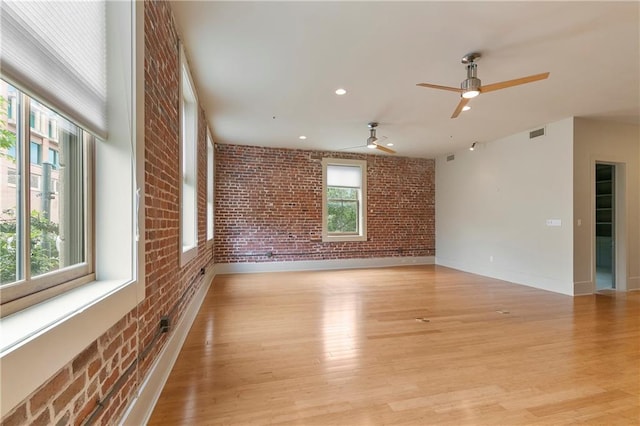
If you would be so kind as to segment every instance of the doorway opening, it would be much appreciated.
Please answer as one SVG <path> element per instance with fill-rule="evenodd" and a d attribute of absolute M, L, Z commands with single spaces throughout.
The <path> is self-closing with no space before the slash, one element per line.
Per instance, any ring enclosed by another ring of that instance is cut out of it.
<path fill-rule="evenodd" d="M 615 256 L 616 214 L 615 208 L 616 206 L 616 174 L 615 165 L 611 164 L 596 163 L 595 168 L 595 243 L 596 251 L 595 255 L 596 273 L 596 291 L 611 289 L 616 289 L 616 260 Z"/>

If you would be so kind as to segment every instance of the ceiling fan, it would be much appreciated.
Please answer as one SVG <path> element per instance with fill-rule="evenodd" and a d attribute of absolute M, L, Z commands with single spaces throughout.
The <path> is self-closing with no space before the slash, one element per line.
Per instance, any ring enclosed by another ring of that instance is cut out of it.
<path fill-rule="evenodd" d="M 379 140 L 376 136 L 376 129 L 379 123 L 375 122 L 368 123 L 368 127 L 370 131 L 370 135 L 367 139 L 367 145 L 366 143 L 367 148 L 379 150 L 389 154 L 394 154 L 397 152 L 394 150 L 379 144 L 378 142 Z"/>
<path fill-rule="evenodd" d="M 477 65 L 474 61 L 481 57 L 480 52 L 472 52 L 462 57 L 461 63 L 466 64 L 467 72 L 467 78 L 463 80 L 459 88 L 438 85 L 427 83 L 418 83 L 417 86 L 452 91 L 457 92 L 461 94 L 461 99 L 453 113 L 451 118 L 456 118 L 471 99 L 480 94 L 541 80 L 548 78 L 549 72 L 542 73 L 516 79 L 485 85 L 481 85 L 481 80 L 477 78 Z"/>

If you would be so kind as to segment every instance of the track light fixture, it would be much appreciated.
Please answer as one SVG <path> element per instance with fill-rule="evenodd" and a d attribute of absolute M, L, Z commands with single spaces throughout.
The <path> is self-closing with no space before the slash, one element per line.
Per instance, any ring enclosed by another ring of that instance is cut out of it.
<path fill-rule="evenodd" d="M 473 142 L 469 149 L 470 151 L 474 151 L 477 145 L 477 142 Z"/>

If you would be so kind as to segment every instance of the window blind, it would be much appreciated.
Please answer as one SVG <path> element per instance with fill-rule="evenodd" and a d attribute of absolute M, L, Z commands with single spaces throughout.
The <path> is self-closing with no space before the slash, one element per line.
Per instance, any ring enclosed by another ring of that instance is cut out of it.
<path fill-rule="evenodd" d="M 0 5 L 0 72 L 5 79 L 97 136 L 105 138 L 107 132 L 106 109 L 106 17 L 104 1 L 25 1 L 1 0 Z"/>
<path fill-rule="evenodd" d="M 362 179 L 361 176 L 361 168 L 357 166 L 327 165 L 327 186 L 333 186 L 350 187 L 357 188 L 361 186 Z"/>

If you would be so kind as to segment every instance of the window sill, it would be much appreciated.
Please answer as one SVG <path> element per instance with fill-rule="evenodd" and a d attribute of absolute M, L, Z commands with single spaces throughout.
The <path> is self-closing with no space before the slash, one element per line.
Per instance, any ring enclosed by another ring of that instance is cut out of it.
<path fill-rule="evenodd" d="M 322 240 L 324 242 L 346 242 L 363 241 L 367 241 L 367 236 L 359 235 L 323 235 Z"/>
<path fill-rule="evenodd" d="M 93 282 L 8 316 L 0 320 L 0 360 L 2 367 L 2 374 L 0 378 L 0 392 L 2 396 L 0 416 L 4 417 L 12 408 L 40 386 L 137 305 L 137 282 L 121 280 L 110 280 Z"/>

